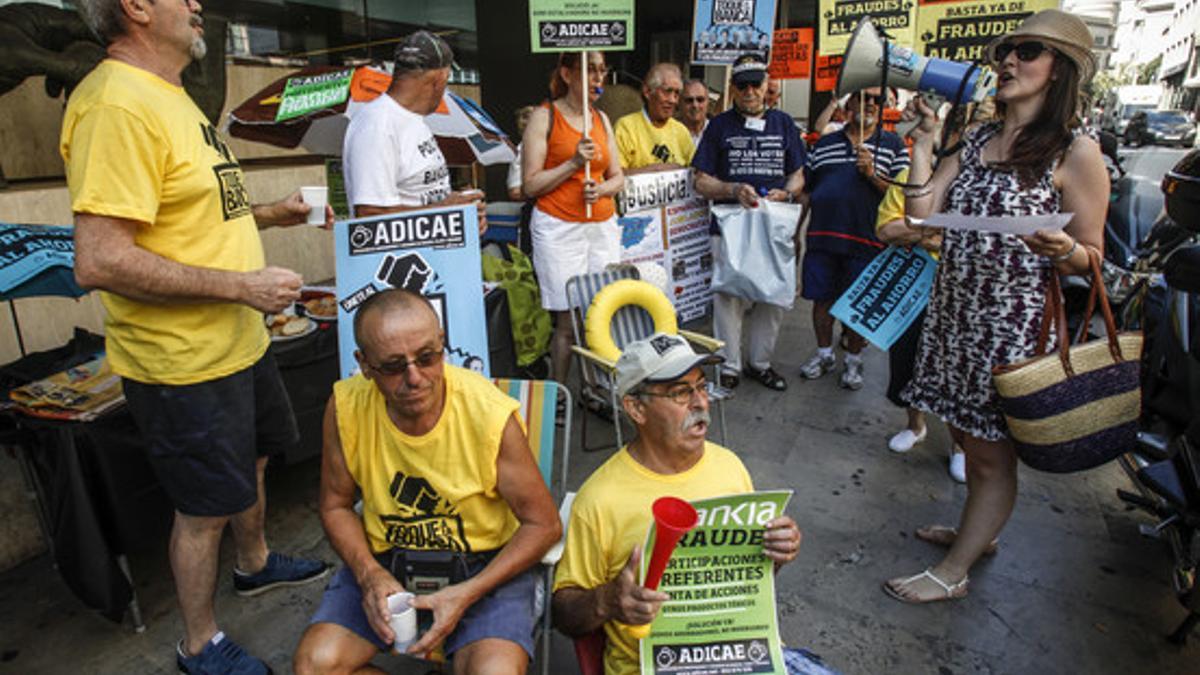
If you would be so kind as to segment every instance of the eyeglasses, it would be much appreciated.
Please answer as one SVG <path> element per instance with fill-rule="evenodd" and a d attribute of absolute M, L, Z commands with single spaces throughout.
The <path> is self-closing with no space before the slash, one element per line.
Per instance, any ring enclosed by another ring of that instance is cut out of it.
<path fill-rule="evenodd" d="M 421 352 L 413 360 L 402 359 L 375 365 L 363 358 L 364 363 L 373 370 L 382 375 L 389 376 L 394 376 L 407 373 L 409 366 L 415 366 L 420 370 L 426 370 L 440 363 L 444 357 L 443 348 Z"/>
<path fill-rule="evenodd" d="M 1027 41 L 1017 44 L 1010 42 L 1004 42 L 997 45 L 994 51 L 995 57 L 995 61 L 999 63 L 1003 62 L 1009 54 L 1015 51 L 1018 59 L 1023 62 L 1030 62 L 1036 59 L 1045 51 L 1053 51 L 1053 48 L 1048 46 L 1041 42 L 1037 41 Z"/>
<path fill-rule="evenodd" d="M 684 383 L 680 383 L 673 385 L 664 392 L 655 392 L 644 390 L 637 393 L 638 396 L 647 396 L 664 398 L 668 398 L 678 405 L 685 406 L 691 402 L 693 393 L 699 394 L 702 398 L 707 399 L 708 395 L 707 382 L 702 379 L 694 385 Z"/>

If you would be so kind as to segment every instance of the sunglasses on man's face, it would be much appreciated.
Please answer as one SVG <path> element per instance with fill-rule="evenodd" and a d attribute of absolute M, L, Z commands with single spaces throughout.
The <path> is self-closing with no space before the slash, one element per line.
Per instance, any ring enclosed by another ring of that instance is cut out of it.
<path fill-rule="evenodd" d="M 381 375 L 394 376 L 407 373 L 410 366 L 414 366 L 419 370 L 426 370 L 441 362 L 444 356 L 444 350 L 440 349 L 423 351 L 411 360 L 403 359 L 374 364 L 364 360 L 367 366 Z"/>
<path fill-rule="evenodd" d="M 749 87 L 758 88 L 763 85 L 764 80 L 759 80 L 739 82 L 734 82 L 734 87 L 739 90 L 743 90 Z"/>
<path fill-rule="evenodd" d="M 1017 44 L 1010 42 L 1005 42 L 998 45 L 995 49 L 995 59 L 997 63 L 1003 62 L 1009 54 L 1015 51 L 1018 59 L 1023 62 L 1030 62 L 1036 59 L 1045 51 L 1051 51 L 1052 48 L 1039 41 L 1028 41 Z"/>
<path fill-rule="evenodd" d="M 877 95 L 865 94 L 867 95 L 855 94 L 848 99 L 847 106 L 852 107 L 856 107 L 858 104 L 860 99 L 873 104 L 878 107 L 883 107 L 887 100 L 886 96 L 882 94 Z"/>

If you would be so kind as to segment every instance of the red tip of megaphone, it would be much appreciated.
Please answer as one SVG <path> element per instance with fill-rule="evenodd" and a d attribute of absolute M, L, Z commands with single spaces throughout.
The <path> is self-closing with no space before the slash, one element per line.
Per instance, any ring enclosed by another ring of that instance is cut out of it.
<path fill-rule="evenodd" d="M 647 568 L 644 586 L 649 589 L 656 589 L 669 559 L 681 537 L 697 525 L 699 518 L 696 509 L 688 502 L 675 497 L 666 496 L 658 499 L 652 504 L 652 512 L 656 525 L 656 532 L 654 546 Z"/>
<path fill-rule="evenodd" d="M 657 499 L 652 506 L 652 512 L 659 530 L 666 530 L 684 533 L 695 527 L 698 521 L 698 514 L 695 508 L 688 502 L 676 497 L 667 496 Z"/>

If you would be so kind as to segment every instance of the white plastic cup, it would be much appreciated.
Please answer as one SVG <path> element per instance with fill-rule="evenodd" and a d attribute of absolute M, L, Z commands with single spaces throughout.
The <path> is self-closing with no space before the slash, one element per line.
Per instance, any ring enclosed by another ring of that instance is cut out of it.
<path fill-rule="evenodd" d="M 394 654 L 403 654 L 416 639 L 417 635 L 417 610 L 410 605 L 414 594 L 407 592 L 399 592 L 388 596 L 387 600 L 390 616 L 389 625 L 395 636 L 392 649 Z"/>
<path fill-rule="evenodd" d="M 306 223 L 310 225 L 324 225 L 326 206 L 328 202 L 328 188 L 324 186 L 312 186 L 308 187 L 301 187 L 301 196 L 304 203 L 310 205 L 312 209 L 308 212 Z"/>

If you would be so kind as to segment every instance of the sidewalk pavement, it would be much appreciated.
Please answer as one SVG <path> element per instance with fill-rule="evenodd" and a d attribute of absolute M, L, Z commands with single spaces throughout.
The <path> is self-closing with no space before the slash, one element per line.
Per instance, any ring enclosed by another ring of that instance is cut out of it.
<path fill-rule="evenodd" d="M 1184 649 L 1167 644 L 1164 637 L 1185 615 L 1171 592 L 1166 544 L 1141 538 L 1136 528 L 1144 516 L 1127 510 L 1114 493 L 1126 480 L 1115 464 L 1075 476 L 1041 474 L 1022 468 L 1017 510 L 1001 538 L 1001 552 L 975 566 L 967 599 L 924 606 L 903 605 L 884 595 L 879 584 L 889 577 L 916 573 L 936 563 L 941 551 L 914 538 L 913 529 L 927 523 L 955 524 L 967 491 L 946 475 L 947 436 L 939 423 L 932 423 L 928 440 L 904 456 L 887 451 L 887 438 L 904 424 L 905 415 L 885 401 L 886 355 L 871 349 L 866 356 L 866 386 L 857 393 L 838 388 L 836 371 L 814 382 L 801 381 L 797 370 L 813 348 L 808 303 L 799 302 L 786 316 L 774 367 L 788 379 L 789 389 L 780 395 L 745 378 L 726 409 L 729 443 L 744 459 L 758 487 L 795 489 L 790 511 L 805 534 L 799 558 L 776 579 L 781 631 L 786 644 L 809 648 L 842 673 L 1105 673 L 1150 672 L 1163 675 L 1194 673 L 1200 660 L 1200 634 Z M 148 630 L 141 634 L 108 622 L 83 607 L 66 589 L 44 555 L 0 576 L 0 671 L 24 674 L 79 672 L 119 675 L 174 672 L 173 647 L 182 629 L 173 594 L 164 541 L 130 558 Z M 290 672 L 290 656 L 322 592 L 323 583 L 242 599 L 231 592 L 232 546 L 225 542 L 216 605 L 223 631 L 281 673 Z M 271 473 L 268 483 L 268 538 L 282 552 L 336 559 L 321 530 L 316 509 L 319 462 L 311 461 Z M 573 451 L 570 484 L 575 489 L 609 452 L 584 453 Z M 577 673 L 569 640 L 555 635 L 550 673 Z M 376 663 L 395 673 L 424 675 L 429 665 L 399 657 L 380 657 Z M 597 422 L 592 433 L 612 433 Z"/>

